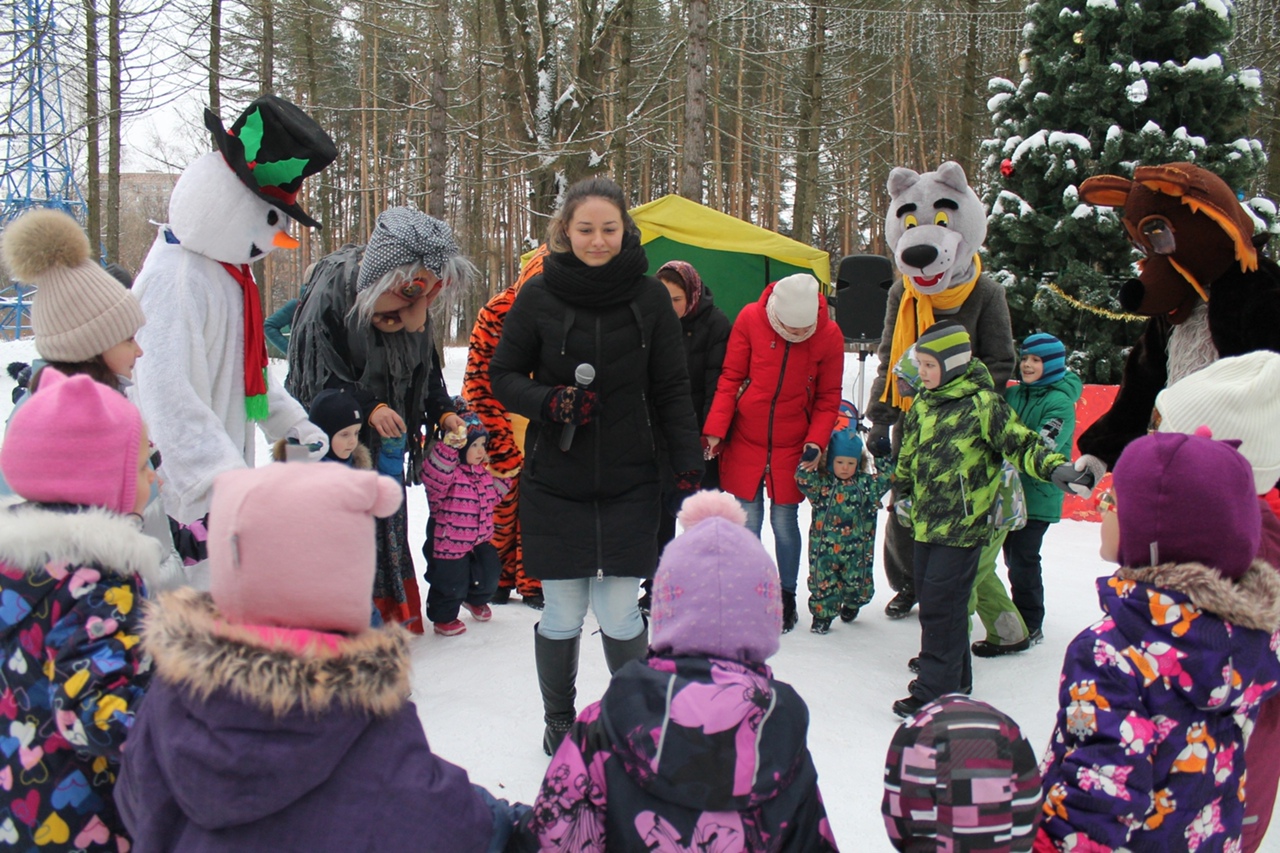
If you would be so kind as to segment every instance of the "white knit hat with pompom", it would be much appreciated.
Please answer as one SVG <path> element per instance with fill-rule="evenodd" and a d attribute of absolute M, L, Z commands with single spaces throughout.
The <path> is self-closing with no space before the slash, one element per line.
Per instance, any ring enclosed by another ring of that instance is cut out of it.
<path fill-rule="evenodd" d="M 39 209 L 24 214 L 7 226 L 0 237 L 4 263 L 10 275 L 22 283 L 38 287 L 32 299 L 32 322 L 37 353 L 48 361 L 71 363 L 87 361 L 134 336 L 145 320 L 141 307 L 131 292 L 92 259 L 89 239 L 74 219 L 59 210 Z"/>

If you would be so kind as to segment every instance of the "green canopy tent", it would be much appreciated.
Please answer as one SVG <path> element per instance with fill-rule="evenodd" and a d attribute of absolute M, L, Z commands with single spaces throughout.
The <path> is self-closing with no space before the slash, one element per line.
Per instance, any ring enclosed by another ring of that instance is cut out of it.
<path fill-rule="evenodd" d="M 747 303 L 755 302 L 768 283 L 798 272 L 813 274 L 829 293 L 830 263 L 828 253 L 673 194 L 662 197 L 630 211 L 640 230 L 652 273 L 669 260 L 683 260 L 694 266 L 714 296 L 716 304 L 732 320 Z"/>
<path fill-rule="evenodd" d="M 673 194 L 629 210 L 639 228 L 652 275 L 668 260 L 683 260 L 694 266 L 713 295 L 717 306 L 732 320 L 746 304 L 754 302 L 769 283 L 798 272 L 811 273 L 821 284 L 825 292 L 830 292 L 830 263 L 828 253 Z M 526 263 L 535 250 L 521 257 Z"/>

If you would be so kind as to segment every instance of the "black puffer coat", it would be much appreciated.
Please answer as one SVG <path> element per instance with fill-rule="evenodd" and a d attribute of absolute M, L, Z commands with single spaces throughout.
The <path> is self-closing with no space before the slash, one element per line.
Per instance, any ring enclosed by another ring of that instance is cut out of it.
<path fill-rule="evenodd" d="M 675 471 L 701 471 L 702 461 L 679 322 L 671 309 L 668 291 L 655 279 L 644 274 L 643 251 L 633 237 L 623 250 L 635 272 L 608 283 L 589 282 L 580 273 L 593 274 L 568 253 L 550 255 L 544 273 L 527 281 L 509 312 L 489 371 L 495 396 L 507 409 L 529 418 L 519 509 L 526 571 L 541 581 L 610 576 L 650 577 L 656 564 L 660 492 L 655 432 L 663 433 Z M 595 366 L 596 378 L 589 388 L 599 394 L 599 407 L 591 422 L 578 427 L 569 452 L 558 448 L 563 426 L 547 420 L 547 403 L 556 385 L 573 385 L 575 368 L 584 362 Z"/>
<path fill-rule="evenodd" d="M 690 379 L 692 403 L 700 426 L 704 423 L 709 412 L 725 357 L 728 340 L 732 330 L 732 322 L 714 303 L 712 292 L 704 284 L 697 304 L 694 310 L 680 319 Z"/>

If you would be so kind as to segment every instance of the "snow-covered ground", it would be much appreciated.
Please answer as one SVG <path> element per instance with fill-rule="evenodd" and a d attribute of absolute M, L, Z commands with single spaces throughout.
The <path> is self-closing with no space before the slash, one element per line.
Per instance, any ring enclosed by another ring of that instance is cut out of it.
<path fill-rule="evenodd" d="M 889 851 L 880 810 L 884 756 L 899 721 L 890 710 L 891 702 L 905 695 L 911 675 L 905 664 L 919 649 L 919 623 L 913 618 L 893 622 L 883 615 L 883 606 L 892 596 L 880 568 L 877 544 L 877 595 L 854 624 L 835 623 L 829 636 L 809 633 L 804 583 L 800 590 L 802 620 L 796 631 L 783 637 L 781 650 L 770 662 L 777 677 L 793 685 L 807 702 L 811 716 L 809 741 L 835 837 L 845 850 Z M 541 750 L 542 716 L 533 658 L 533 630 L 539 614 L 513 599 L 510 605 L 495 608 L 494 620 L 482 625 L 463 615 L 469 631 L 457 637 L 424 636 L 413 640 L 414 699 L 434 751 L 469 770 L 472 779 L 501 797 L 532 803 L 548 761 Z M 1112 570 L 1098 555 L 1098 526 L 1087 522 L 1065 521 L 1050 527 L 1043 549 L 1047 612 L 1044 643 L 1021 654 L 991 660 L 975 659 L 975 697 L 997 706 L 1018 722 L 1038 753 L 1047 745 L 1055 714 L 1058 675 L 1066 643 L 1099 615 L 1093 581 Z M 583 642 L 578 686 L 579 708 L 601 696 L 609 676 L 590 615 Z M 409 492 L 410 531 L 419 554 L 427 512 L 425 495 L 420 487 Z M 466 350 L 447 349 L 445 375 L 450 390 L 460 390 Z M 30 341 L 0 343 L 0 361 L 29 360 L 35 353 Z M 853 397 L 858 367 L 856 354 L 846 356 L 845 396 Z M 1262 847 L 1263 853 L 1280 853 L 1280 829 Z M 0 415 L 7 417 L 10 383 L 0 388 Z M 800 506 L 801 529 L 808 531 L 808 504 Z M 259 463 L 269 459 L 266 441 L 260 441 Z M 875 369 L 874 357 L 867 361 L 867 389 Z M 981 624 L 975 619 L 975 640 L 984 636 Z M 272 367 L 283 378 L 284 362 L 273 362 Z M 766 544 L 773 549 L 766 523 Z"/>

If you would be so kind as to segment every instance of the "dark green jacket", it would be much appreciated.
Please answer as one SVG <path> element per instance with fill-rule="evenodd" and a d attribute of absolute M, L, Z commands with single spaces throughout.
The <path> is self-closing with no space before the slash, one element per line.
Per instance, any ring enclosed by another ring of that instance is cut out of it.
<path fill-rule="evenodd" d="M 1072 452 L 1075 428 L 1075 406 L 1082 393 L 1083 385 L 1078 375 L 1068 371 L 1061 380 L 1044 386 L 1015 385 L 1006 389 L 1006 399 L 1017 414 L 1022 423 L 1039 434 L 1048 422 L 1055 419 L 1062 419 L 1062 425 L 1053 448 L 1069 457 Z M 1028 519 L 1055 523 L 1061 519 L 1064 493 L 1051 484 L 1023 474 L 1021 479 L 1026 500 Z"/>
<path fill-rule="evenodd" d="M 986 366 L 974 358 L 964 373 L 936 390 L 921 390 L 906 414 L 901 449 L 894 475 L 896 497 L 911 499 L 911 527 L 916 541 L 960 547 L 987 545 L 993 534 L 991 514 L 997 492 L 1001 458 L 1007 458 L 1019 471 L 1048 481 L 1054 468 L 1069 461 L 1061 454 L 1048 450 L 1037 433 L 1023 425 L 1003 397 L 996 393 Z"/>

